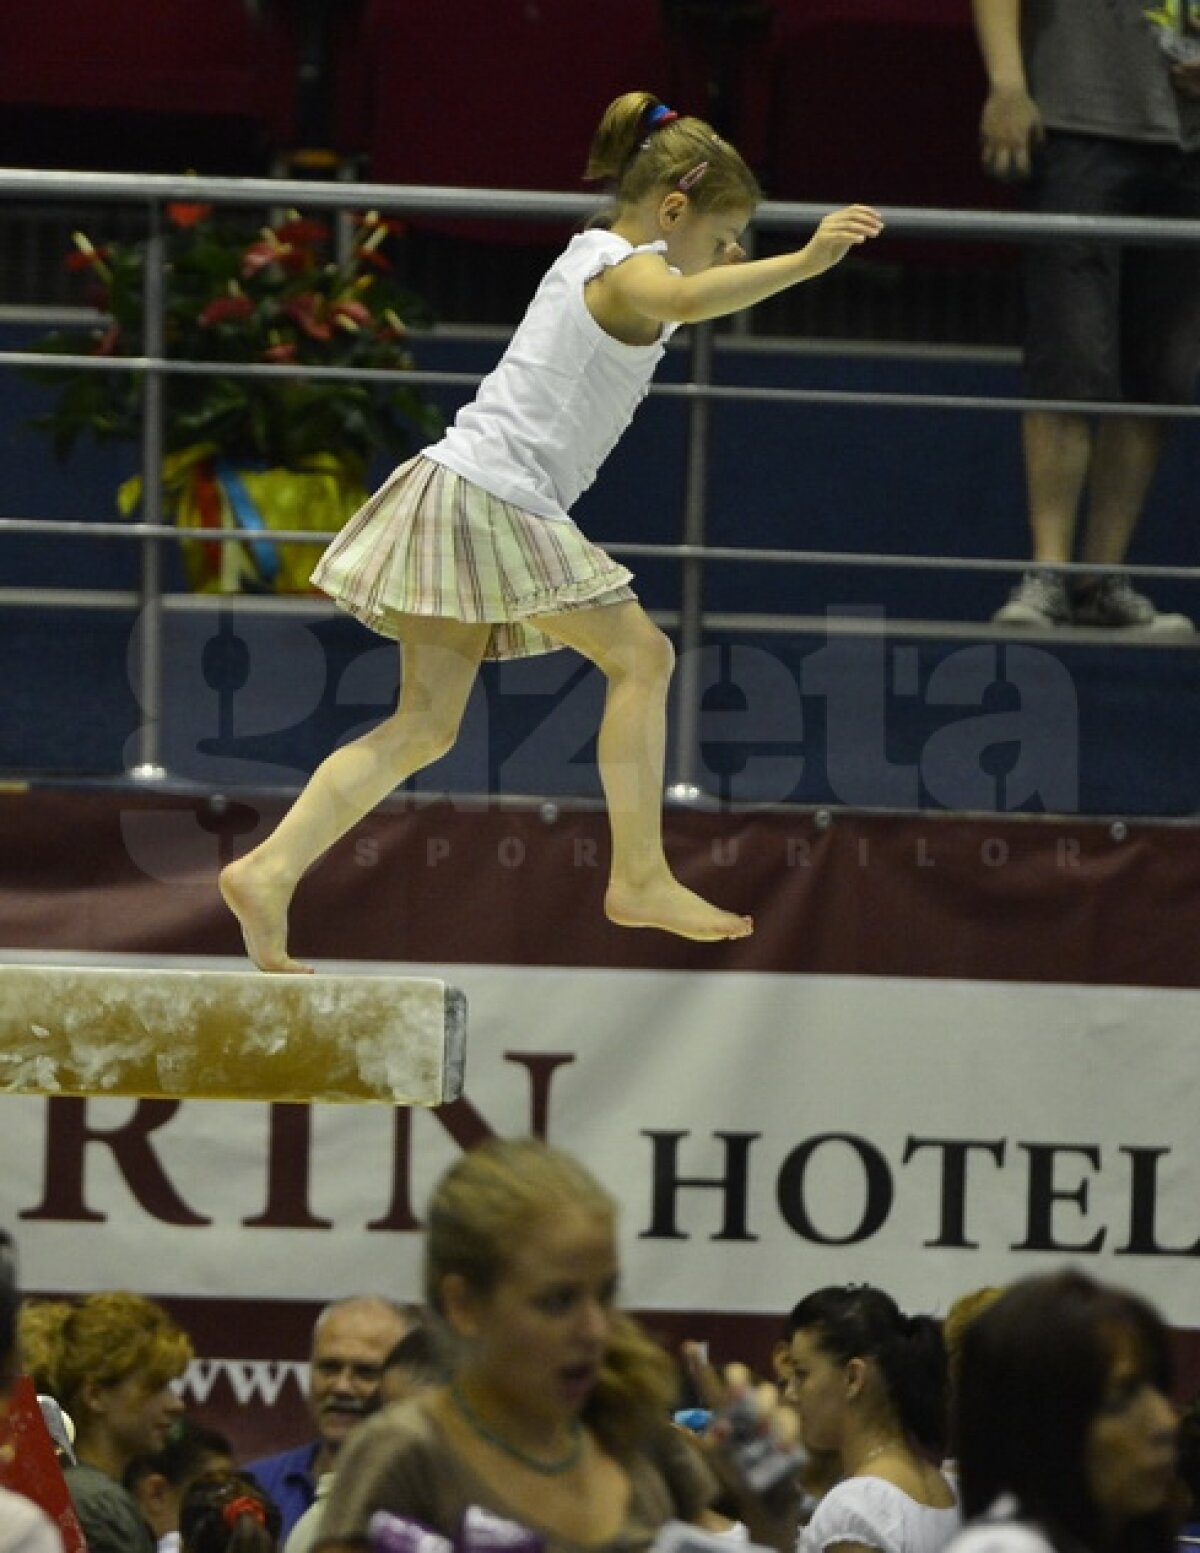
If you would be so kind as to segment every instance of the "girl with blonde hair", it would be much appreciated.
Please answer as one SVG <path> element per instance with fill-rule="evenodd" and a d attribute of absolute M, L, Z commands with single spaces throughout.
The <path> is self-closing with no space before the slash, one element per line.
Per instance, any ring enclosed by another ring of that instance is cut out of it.
<path fill-rule="evenodd" d="M 668 1416 L 677 1389 L 673 1365 L 631 1319 L 614 1309 L 618 1274 L 614 1203 L 589 1173 L 570 1157 L 535 1140 L 491 1140 L 466 1155 L 442 1178 L 432 1198 L 426 1241 L 426 1294 L 451 1344 L 450 1381 L 369 1419 L 349 1440 L 322 1526 L 321 1553 L 343 1553 L 365 1546 L 372 1514 L 384 1510 L 453 1537 L 471 1506 L 529 1526 L 550 1553 L 579 1549 L 647 1549 L 660 1526 L 675 1518 L 699 1523 L 716 1487 L 706 1465 Z"/>
<path fill-rule="evenodd" d="M 309 970 L 287 952 L 287 909 L 299 880 L 324 852 L 400 784 L 452 748 L 481 661 L 572 647 L 596 665 L 608 680 L 597 758 L 609 815 L 612 849 L 604 911 L 612 922 L 706 940 L 741 938 L 753 930 L 751 918 L 719 908 L 684 886 L 671 872 L 663 847 L 661 805 L 672 646 L 634 598 L 630 572 L 585 538 L 568 514 L 626 428 L 677 326 L 730 315 L 823 272 L 882 229 L 877 212 L 858 204 L 828 215 L 799 251 L 746 263 L 741 240 L 762 193 L 737 150 L 700 119 L 681 117 L 648 92 L 629 92 L 609 104 L 593 140 L 586 176 L 612 188 L 608 223 L 579 233 L 547 273 L 504 357 L 442 440 L 399 468 L 330 545 L 312 579 L 350 613 L 402 646 L 402 684 L 396 713 L 325 760 L 270 838 L 222 871 L 219 888 L 240 922 L 250 958 L 265 971 Z"/>

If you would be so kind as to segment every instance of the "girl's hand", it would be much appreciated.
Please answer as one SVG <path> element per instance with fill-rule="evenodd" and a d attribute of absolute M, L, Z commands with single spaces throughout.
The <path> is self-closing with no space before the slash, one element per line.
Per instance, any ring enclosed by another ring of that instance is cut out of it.
<path fill-rule="evenodd" d="M 878 212 L 868 206 L 852 205 L 833 212 L 822 220 L 803 252 L 811 264 L 810 274 L 818 274 L 838 263 L 853 247 L 878 236 L 882 232 L 884 223 Z"/>

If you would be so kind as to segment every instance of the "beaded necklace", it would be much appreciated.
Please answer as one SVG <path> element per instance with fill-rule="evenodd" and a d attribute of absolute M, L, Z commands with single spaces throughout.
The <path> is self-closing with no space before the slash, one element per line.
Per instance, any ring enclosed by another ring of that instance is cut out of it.
<path fill-rule="evenodd" d="M 581 1459 L 585 1435 L 579 1418 L 571 1419 L 571 1443 L 565 1454 L 555 1460 L 549 1461 L 533 1456 L 496 1433 L 484 1422 L 467 1402 L 456 1385 L 452 1384 L 449 1389 L 451 1400 L 462 1417 L 476 1435 L 506 1455 L 533 1471 L 548 1476 L 560 1475 L 574 1467 Z"/>

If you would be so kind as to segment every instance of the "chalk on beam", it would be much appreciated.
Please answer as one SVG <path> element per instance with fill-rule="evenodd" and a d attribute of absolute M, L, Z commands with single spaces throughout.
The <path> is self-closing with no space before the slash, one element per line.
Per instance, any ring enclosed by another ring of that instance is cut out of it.
<path fill-rule="evenodd" d="M 395 1105 L 436 1106 L 461 1095 L 465 1060 L 466 1000 L 462 992 L 437 979 L 365 975 L 283 975 L 205 970 L 20 965 L 0 965 L 0 1091 L 9 1093 L 304 1102 L 385 1102 Z"/>

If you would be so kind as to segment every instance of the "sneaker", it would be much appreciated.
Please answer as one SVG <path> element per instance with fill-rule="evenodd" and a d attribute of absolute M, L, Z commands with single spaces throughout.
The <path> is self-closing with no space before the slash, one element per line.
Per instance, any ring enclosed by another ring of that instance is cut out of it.
<path fill-rule="evenodd" d="M 997 624 L 1047 628 L 1068 625 L 1072 622 L 1071 604 L 1063 577 L 1053 570 L 1037 569 L 1026 572 L 1017 586 L 1012 591 L 1007 602 L 994 614 L 993 621 Z"/>
<path fill-rule="evenodd" d="M 1165 636 L 1191 636 L 1196 629 L 1189 617 L 1178 613 L 1159 613 L 1149 598 L 1134 589 L 1126 575 L 1106 574 L 1094 580 L 1089 579 L 1080 585 L 1074 594 L 1074 616 L 1075 624 L 1117 630 L 1138 630 Z"/>

